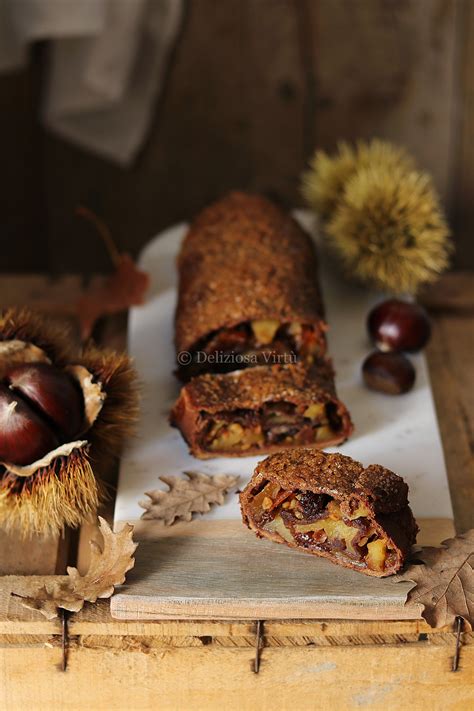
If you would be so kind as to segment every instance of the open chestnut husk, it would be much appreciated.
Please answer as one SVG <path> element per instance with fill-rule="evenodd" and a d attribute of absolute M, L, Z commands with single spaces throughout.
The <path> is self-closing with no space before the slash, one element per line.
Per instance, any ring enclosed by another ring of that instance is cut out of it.
<path fill-rule="evenodd" d="M 138 402 L 135 372 L 127 356 L 89 346 L 79 353 L 71 347 L 68 333 L 60 332 L 48 322 L 26 310 L 10 309 L 0 315 L 0 528 L 14 530 L 22 536 L 38 533 L 47 534 L 60 532 L 66 526 L 78 526 L 96 511 L 104 489 L 95 472 L 104 469 L 105 456 L 118 455 L 128 435 L 133 431 L 138 412 Z"/>
<path fill-rule="evenodd" d="M 370 338 L 376 347 L 381 351 L 416 352 L 422 349 L 428 343 L 431 333 L 430 321 L 426 312 L 422 307 L 414 302 L 408 302 L 397 299 L 389 299 L 375 306 L 368 315 L 367 326 Z"/>
<path fill-rule="evenodd" d="M 416 378 L 416 372 L 410 360 L 403 353 L 373 351 L 365 360 L 362 367 L 362 371 L 364 382 L 370 389 L 387 394 L 396 395 L 406 393 L 412 389 Z"/>

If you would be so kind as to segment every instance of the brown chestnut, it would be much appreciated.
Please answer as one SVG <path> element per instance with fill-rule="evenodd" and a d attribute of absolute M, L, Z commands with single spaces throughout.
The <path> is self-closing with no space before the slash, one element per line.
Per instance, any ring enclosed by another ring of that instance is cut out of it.
<path fill-rule="evenodd" d="M 373 351 L 365 360 L 362 367 L 362 371 L 365 384 L 371 389 L 383 393 L 395 395 L 405 393 L 412 389 L 416 377 L 416 373 L 414 367 L 409 359 L 403 353 Z"/>
<path fill-rule="evenodd" d="M 0 384 L 0 461 L 21 465 L 30 464 L 57 447 L 59 443 L 53 431 L 29 406 L 22 398 L 10 390 L 7 386 Z"/>
<path fill-rule="evenodd" d="M 11 389 L 22 397 L 45 421 L 50 423 L 63 441 L 73 439 L 80 431 L 83 423 L 84 411 L 83 397 L 80 389 L 69 374 L 52 365 L 45 363 L 27 363 L 14 367 L 8 371 L 5 378 Z"/>
<path fill-rule="evenodd" d="M 389 299 L 379 304 L 371 310 L 368 317 L 367 324 L 369 335 L 376 347 L 383 351 L 402 351 L 415 352 L 421 350 L 429 340 L 431 333 L 430 321 L 426 312 L 421 306 L 413 302 L 408 302 L 395 299 Z"/>

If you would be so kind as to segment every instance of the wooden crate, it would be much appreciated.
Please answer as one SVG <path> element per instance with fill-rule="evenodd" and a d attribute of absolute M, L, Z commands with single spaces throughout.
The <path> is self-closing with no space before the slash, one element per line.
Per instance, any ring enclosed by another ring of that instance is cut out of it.
<path fill-rule="evenodd" d="M 66 563 L 77 563 L 80 568 L 87 567 L 87 542 L 95 532 L 93 526 L 85 526 L 79 534 L 69 533 L 64 540 L 19 544 L 2 536 L 0 540 L 0 571 L 11 574 L 0 578 L 0 704 L 2 709 L 108 709 L 220 709 L 224 704 L 227 709 L 322 709 L 331 706 L 337 709 L 468 709 L 474 707 L 474 634 L 463 632 L 458 671 L 451 671 L 456 638 L 453 628 L 433 630 L 423 621 L 271 620 L 260 626 L 259 674 L 255 673 L 257 621 L 119 621 L 111 618 L 108 600 L 88 607 L 68 620 L 68 671 L 62 672 L 62 621 L 48 621 L 39 614 L 22 607 L 10 591 L 25 592 L 51 575 L 64 573 Z M 457 531 L 474 528 L 474 463 L 472 437 L 474 421 L 474 278 L 465 276 L 446 281 L 453 296 L 440 301 L 440 288 L 436 296 L 433 339 L 428 351 L 429 365 L 446 456 Z M 41 277 L 2 279 L 0 293 L 2 304 L 24 302 L 49 303 L 52 291 L 61 294 L 61 282 L 52 283 Z M 102 341 L 121 347 L 124 342 L 124 319 L 111 319 L 101 330 Z M 74 293 L 77 282 L 69 278 L 63 282 L 64 293 Z M 455 312 L 445 307 L 455 303 Z M 110 518 L 111 506 L 104 513 Z"/>

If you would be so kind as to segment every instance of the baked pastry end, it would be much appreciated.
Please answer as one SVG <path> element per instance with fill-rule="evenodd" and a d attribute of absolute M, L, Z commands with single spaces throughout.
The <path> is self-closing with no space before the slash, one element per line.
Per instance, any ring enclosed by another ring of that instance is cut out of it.
<path fill-rule="evenodd" d="M 328 559 L 334 563 L 376 577 L 386 577 L 399 571 L 416 539 L 418 527 L 408 504 L 408 487 L 401 477 L 377 464 L 366 467 L 347 456 L 306 449 L 296 449 L 272 455 L 258 465 L 251 480 L 240 496 L 243 521 L 257 535 Z"/>

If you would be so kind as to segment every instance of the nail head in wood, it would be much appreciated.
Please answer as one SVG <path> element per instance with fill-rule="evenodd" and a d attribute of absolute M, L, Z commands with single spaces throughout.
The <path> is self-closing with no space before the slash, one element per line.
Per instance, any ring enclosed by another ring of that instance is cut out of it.
<path fill-rule="evenodd" d="M 64 673 L 67 669 L 68 656 L 69 648 L 69 641 L 68 618 L 68 612 L 62 608 L 61 612 L 62 634 L 62 663 L 61 668 Z"/>
<path fill-rule="evenodd" d="M 454 623 L 456 635 L 455 651 L 452 664 L 452 671 L 455 672 L 458 670 L 461 644 L 461 635 L 463 627 L 463 617 L 457 616 Z"/>
<path fill-rule="evenodd" d="M 260 659 L 261 649 L 263 638 L 262 640 L 263 632 L 263 621 L 259 620 L 256 623 L 256 634 L 255 653 L 254 668 L 253 670 L 255 674 L 259 674 L 260 664 Z"/>

